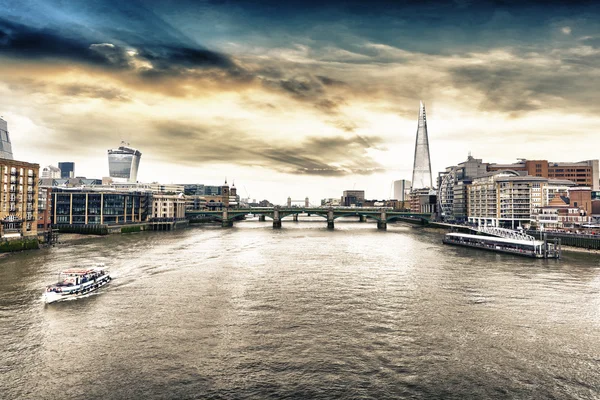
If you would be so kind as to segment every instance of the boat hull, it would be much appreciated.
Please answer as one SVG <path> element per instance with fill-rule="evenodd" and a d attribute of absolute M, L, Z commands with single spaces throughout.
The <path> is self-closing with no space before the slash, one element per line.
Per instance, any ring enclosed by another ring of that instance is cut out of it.
<path fill-rule="evenodd" d="M 111 279 L 110 275 L 105 275 L 95 281 L 87 282 L 83 284 L 65 288 L 63 292 L 54 292 L 56 291 L 45 292 L 42 297 L 42 301 L 47 304 L 53 303 L 65 300 L 74 299 L 84 296 L 95 291 L 109 283 Z"/>

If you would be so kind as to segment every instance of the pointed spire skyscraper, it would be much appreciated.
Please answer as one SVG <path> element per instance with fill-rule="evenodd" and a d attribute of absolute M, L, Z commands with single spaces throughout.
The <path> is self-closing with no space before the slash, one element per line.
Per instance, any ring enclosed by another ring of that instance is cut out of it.
<path fill-rule="evenodd" d="M 428 136 L 425 107 L 422 101 L 420 103 L 420 107 L 416 140 L 412 180 L 412 189 L 433 188 Z"/>

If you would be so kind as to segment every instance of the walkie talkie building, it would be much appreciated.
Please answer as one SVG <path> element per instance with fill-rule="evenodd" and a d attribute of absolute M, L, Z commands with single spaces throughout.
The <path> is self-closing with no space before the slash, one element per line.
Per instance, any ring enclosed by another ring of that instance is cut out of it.
<path fill-rule="evenodd" d="M 133 183 L 137 182 L 137 177 L 138 169 L 142 153 L 136 149 L 129 147 L 129 143 L 122 142 L 120 146 L 116 149 L 108 149 L 109 175 L 112 178 L 114 182 L 127 183 Z"/>
<path fill-rule="evenodd" d="M 412 183 L 412 189 L 434 188 L 433 187 L 429 147 L 426 116 L 425 107 L 421 100 L 419 114 L 417 135 L 416 136 L 415 152 L 413 168 Z"/>
<path fill-rule="evenodd" d="M 12 147 L 9 135 L 7 126 L 7 122 L 0 117 L 0 158 L 9 159 L 13 159 Z"/>

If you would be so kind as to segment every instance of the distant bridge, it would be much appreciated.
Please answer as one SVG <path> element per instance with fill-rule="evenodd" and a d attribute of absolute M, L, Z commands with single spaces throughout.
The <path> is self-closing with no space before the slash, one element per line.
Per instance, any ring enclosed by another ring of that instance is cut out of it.
<path fill-rule="evenodd" d="M 301 214 L 320 216 L 326 220 L 328 228 L 333 229 L 335 220 L 344 217 L 359 217 L 360 222 L 364 222 L 368 219 L 373 219 L 377 221 L 377 228 L 385 231 L 388 222 L 397 221 L 402 221 L 424 225 L 429 223 L 432 217 L 432 214 L 422 213 L 402 212 L 379 208 L 350 208 L 338 207 L 334 208 L 302 207 L 271 207 L 269 208 L 255 208 L 225 209 L 221 211 L 195 210 L 186 210 L 186 217 L 191 221 L 202 219 L 210 219 L 221 223 L 223 227 L 232 227 L 234 222 L 245 219 L 245 216 L 250 214 L 259 216 L 259 221 L 265 221 L 267 217 L 273 220 L 273 228 L 281 228 L 283 219 L 288 216 L 292 216 L 294 221 L 298 221 L 298 216 Z"/>

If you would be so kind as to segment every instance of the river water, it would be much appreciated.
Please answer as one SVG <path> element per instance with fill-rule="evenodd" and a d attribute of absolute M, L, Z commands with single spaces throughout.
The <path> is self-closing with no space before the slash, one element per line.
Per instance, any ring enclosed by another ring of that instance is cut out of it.
<path fill-rule="evenodd" d="M 0 399 L 176 399 L 397 398 L 600 399 L 600 256 L 579 253 L 565 254 L 562 260 L 538 260 L 441 245 L 441 234 L 393 224 L 384 232 L 376 230 L 376 224 L 337 220 L 334 231 L 327 230 L 324 221 L 284 221 L 282 230 L 272 230 L 270 222 L 252 220 L 237 223 L 233 229 L 198 224 L 182 231 L 115 235 L 0 258 Z M 54 282 L 57 272 L 72 265 L 105 262 L 116 279 L 96 294 L 77 300 L 45 305 L 39 300 L 45 285 Z"/>

